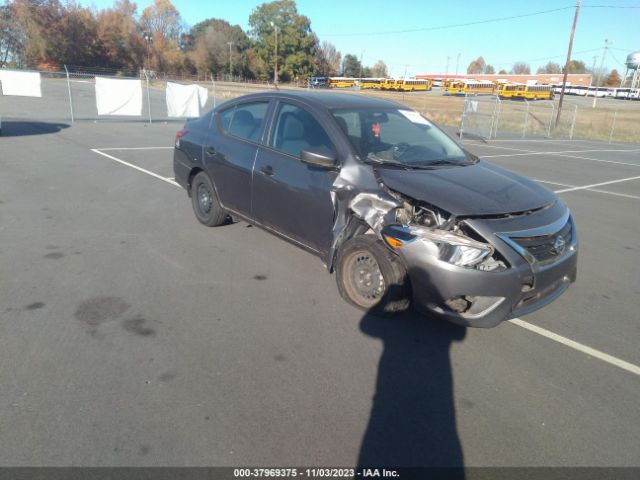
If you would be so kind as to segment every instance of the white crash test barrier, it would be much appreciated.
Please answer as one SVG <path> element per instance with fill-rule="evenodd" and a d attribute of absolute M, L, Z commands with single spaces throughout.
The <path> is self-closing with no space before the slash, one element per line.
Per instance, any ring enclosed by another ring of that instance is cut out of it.
<path fill-rule="evenodd" d="M 98 115 L 142 116 L 142 82 L 138 79 L 115 79 L 95 76 L 95 80 L 96 102 Z"/>
<path fill-rule="evenodd" d="M 7 70 L 2 69 L 0 72 L 0 86 L 2 95 L 11 96 L 19 96 L 42 97 L 41 86 L 41 80 L 40 73 L 36 72 L 26 72 Z M 0 115 L 0 136 L 2 133 L 2 119 Z"/>
<path fill-rule="evenodd" d="M 41 77 L 39 72 L 26 72 L 6 70 L 0 70 L 0 82 L 2 86 L 2 95 L 37 97 L 42 97 L 41 84 Z"/>
<path fill-rule="evenodd" d="M 208 89 L 197 85 L 184 85 L 171 82 L 167 82 L 166 91 L 167 117 L 185 117 L 192 118 L 200 116 L 200 109 L 205 107 L 208 97 Z"/>

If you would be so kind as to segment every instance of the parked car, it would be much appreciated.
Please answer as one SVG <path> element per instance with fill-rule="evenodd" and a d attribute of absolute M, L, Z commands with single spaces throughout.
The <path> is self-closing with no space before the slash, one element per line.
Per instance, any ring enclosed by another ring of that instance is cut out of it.
<path fill-rule="evenodd" d="M 321 257 L 330 273 L 335 272 L 339 292 L 346 301 L 364 310 L 386 314 L 407 310 L 412 301 L 419 310 L 468 326 L 491 327 L 506 319 L 532 312 L 559 297 L 576 278 L 578 238 L 570 210 L 552 191 L 524 177 L 474 156 L 422 115 L 396 102 L 340 93 L 272 91 L 239 97 L 223 104 L 199 118 L 188 122 L 175 138 L 174 167 L 176 181 L 188 191 L 196 217 L 204 226 L 221 226 L 229 215 L 263 228 Z"/>

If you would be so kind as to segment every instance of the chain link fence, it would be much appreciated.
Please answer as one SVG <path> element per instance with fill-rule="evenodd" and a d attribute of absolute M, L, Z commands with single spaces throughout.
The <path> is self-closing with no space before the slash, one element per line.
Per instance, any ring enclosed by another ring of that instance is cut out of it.
<path fill-rule="evenodd" d="M 145 70 L 124 72 L 101 68 L 72 67 L 64 65 L 40 71 L 42 98 L 0 96 L 0 118 L 47 122 L 164 122 L 185 120 L 167 116 L 166 82 L 200 85 L 208 90 L 208 99 L 203 112 L 225 101 L 242 95 L 275 89 L 273 83 L 232 79 L 227 75 L 172 75 Z M 344 92 L 394 100 L 418 111 L 439 125 L 457 127 L 462 138 L 477 137 L 485 139 L 530 139 L 543 138 L 566 139 L 586 139 L 613 142 L 640 143 L 640 102 L 629 100 L 609 100 L 606 107 L 601 99 L 599 108 L 592 108 L 590 99 L 566 96 L 562 113 L 556 125 L 557 101 L 502 100 L 495 96 L 451 97 L 442 96 L 439 91 L 410 93 L 349 89 L 338 89 Z M 142 114 L 136 117 L 126 116 L 98 115 L 95 88 L 95 76 L 142 80 Z M 281 90 L 307 88 L 306 83 L 278 85 Z"/>
<path fill-rule="evenodd" d="M 565 103 L 559 119 L 557 118 L 558 108 L 557 101 L 502 100 L 495 96 L 465 98 L 460 121 L 460 134 L 461 138 L 478 137 L 485 139 L 579 139 L 598 140 L 610 142 L 640 143 L 640 106 L 631 101 L 614 100 L 621 103 L 619 108 L 592 108 L 586 99 L 582 99 L 583 106 L 576 103 Z"/>
<path fill-rule="evenodd" d="M 167 82 L 201 86 L 208 90 L 208 99 L 201 111 L 205 112 L 223 101 L 245 94 L 275 88 L 268 83 L 228 81 L 227 77 L 179 75 L 175 76 L 142 70 L 138 72 L 118 72 L 107 69 L 91 69 L 63 66 L 56 71 L 52 70 L 31 71 L 40 73 L 42 97 L 0 96 L 0 118 L 46 122 L 66 122 L 71 123 L 84 121 L 99 122 L 165 122 L 172 121 L 183 122 L 184 118 L 169 117 L 167 113 L 166 92 Z M 142 114 L 137 116 L 99 115 L 96 100 L 95 81 L 97 76 L 122 79 L 140 79 L 142 88 Z"/>

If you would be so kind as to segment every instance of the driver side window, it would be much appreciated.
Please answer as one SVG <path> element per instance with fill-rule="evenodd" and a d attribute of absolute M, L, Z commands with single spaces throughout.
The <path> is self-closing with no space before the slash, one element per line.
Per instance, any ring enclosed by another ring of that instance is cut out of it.
<path fill-rule="evenodd" d="M 315 118 L 307 111 L 294 105 L 282 103 L 278 110 L 275 125 L 270 144 L 270 146 L 294 157 L 299 158 L 301 151 L 312 148 L 334 152 L 333 145 L 326 132 Z"/>

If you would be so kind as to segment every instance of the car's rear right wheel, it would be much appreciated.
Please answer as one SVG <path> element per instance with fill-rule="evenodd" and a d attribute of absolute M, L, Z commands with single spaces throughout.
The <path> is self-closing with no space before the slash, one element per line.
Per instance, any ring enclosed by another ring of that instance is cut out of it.
<path fill-rule="evenodd" d="M 349 303 L 363 310 L 378 314 L 388 315 L 401 312 L 407 309 L 410 304 L 410 291 L 408 277 L 405 267 L 399 257 L 387 249 L 375 235 L 359 235 L 346 241 L 340 250 L 336 264 L 336 278 L 339 291 L 342 297 Z"/>
<path fill-rule="evenodd" d="M 207 226 L 212 227 L 221 225 L 225 222 L 227 215 L 218 200 L 212 182 L 207 174 L 201 171 L 193 178 L 191 185 L 191 194 L 192 204 L 195 215 L 199 222 Z"/>

